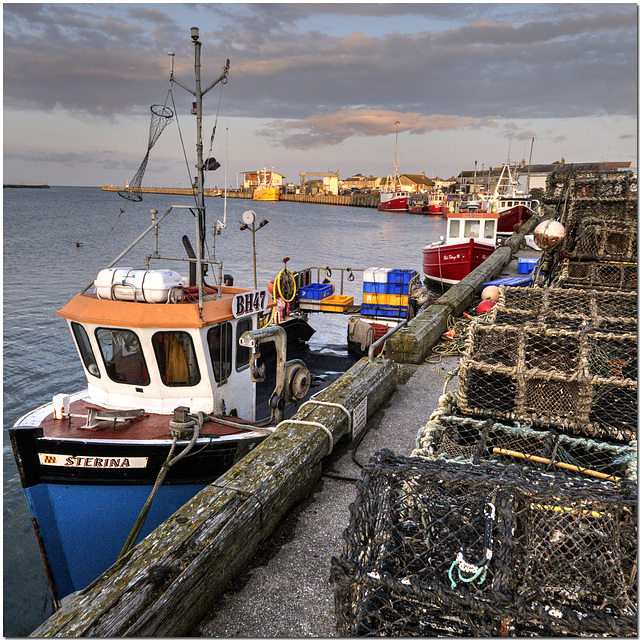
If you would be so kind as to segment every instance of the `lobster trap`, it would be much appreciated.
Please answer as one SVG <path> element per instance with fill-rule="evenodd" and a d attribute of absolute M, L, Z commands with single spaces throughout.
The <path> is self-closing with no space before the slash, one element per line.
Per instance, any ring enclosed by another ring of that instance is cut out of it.
<path fill-rule="evenodd" d="M 463 414 L 525 422 L 539 428 L 554 427 L 566 432 L 588 437 L 629 443 L 637 438 L 637 333 L 615 333 L 609 328 L 595 328 L 584 321 L 578 326 L 562 322 L 525 322 L 508 325 L 498 310 L 495 323 L 476 322 L 470 327 L 466 350 L 461 360 L 457 396 L 458 407 Z"/>
<path fill-rule="evenodd" d="M 500 464 L 522 464 L 548 473 L 555 472 L 579 477 L 584 476 L 617 483 L 623 478 L 637 481 L 637 447 L 627 445 L 619 445 L 583 438 L 577 438 L 560 433 L 554 430 L 540 431 L 518 423 L 509 425 L 491 420 L 478 419 L 457 414 L 451 393 L 441 397 L 440 405 L 423 428 L 418 432 L 415 449 L 412 455 L 425 457 L 464 460 L 475 463 L 491 460 Z"/>
<path fill-rule="evenodd" d="M 559 171 L 551 173 L 547 178 L 546 185 L 546 198 L 559 200 L 566 192 L 571 199 L 582 198 L 627 198 L 637 194 L 637 177 L 631 172 L 620 172 L 616 170 L 608 171 L 600 171 L 595 170 L 578 172 L 570 171 Z"/>
<path fill-rule="evenodd" d="M 401 457 L 382 450 L 372 459 L 363 476 L 344 537 L 344 554 L 332 560 L 331 580 L 334 584 L 338 630 L 341 636 L 452 636 L 583 635 L 633 636 L 637 633 L 635 579 L 637 542 L 637 485 L 626 480 L 613 484 L 536 472 L 526 468 Z"/>
<path fill-rule="evenodd" d="M 566 288 L 585 288 L 615 291 L 636 291 L 638 286 L 637 279 L 638 262 L 587 262 L 580 260 L 572 260 L 567 258 L 560 263 L 556 270 L 556 281 L 559 287 Z"/>

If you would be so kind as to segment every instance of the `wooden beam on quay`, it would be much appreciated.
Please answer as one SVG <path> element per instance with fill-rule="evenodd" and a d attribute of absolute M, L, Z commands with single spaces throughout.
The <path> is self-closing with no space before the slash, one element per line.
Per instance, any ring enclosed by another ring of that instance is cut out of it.
<path fill-rule="evenodd" d="M 67 598 L 61 609 L 32 633 L 36 637 L 70 637 L 185 636 L 224 592 L 230 581 L 239 574 L 263 542 L 297 501 L 309 494 L 321 475 L 323 457 L 330 453 L 332 444 L 348 432 L 354 409 L 367 399 L 367 417 L 373 415 L 397 386 L 397 364 L 380 358 L 372 362 L 362 359 L 335 382 L 315 396 L 314 400 L 342 406 L 311 403 L 302 406 L 291 420 L 282 422 L 277 431 L 215 482 L 203 490 L 84 590 Z"/>

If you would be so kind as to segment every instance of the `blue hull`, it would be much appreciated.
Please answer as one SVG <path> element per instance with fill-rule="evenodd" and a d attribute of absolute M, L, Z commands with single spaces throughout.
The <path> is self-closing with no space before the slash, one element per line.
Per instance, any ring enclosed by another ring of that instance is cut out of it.
<path fill-rule="evenodd" d="M 152 489 L 151 485 L 88 485 L 47 483 L 25 488 L 31 514 L 36 521 L 59 598 L 86 587 L 115 562 L 136 520 Z M 153 502 L 145 524 L 137 540 L 141 540 L 201 490 L 206 484 L 181 484 L 161 486 Z"/>

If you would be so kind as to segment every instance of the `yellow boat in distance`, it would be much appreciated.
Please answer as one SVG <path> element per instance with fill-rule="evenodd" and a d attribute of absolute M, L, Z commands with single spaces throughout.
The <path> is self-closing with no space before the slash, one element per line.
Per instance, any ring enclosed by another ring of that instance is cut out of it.
<path fill-rule="evenodd" d="M 253 200 L 273 201 L 277 201 L 281 199 L 280 194 L 279 188 L 275 187 L 256 187 L 253 194 Z"/>
<path fill-rule="evenodd" d="M 265 168 L 261 171 L 258 171 L 258 178 L 259 184 L 255 187 L 252 198 L 253 200 L 272 201 L 278 201 L 281 199 L 279 187 L 273 185 L 272 178 L 272 173 L 267 171 Z"/>

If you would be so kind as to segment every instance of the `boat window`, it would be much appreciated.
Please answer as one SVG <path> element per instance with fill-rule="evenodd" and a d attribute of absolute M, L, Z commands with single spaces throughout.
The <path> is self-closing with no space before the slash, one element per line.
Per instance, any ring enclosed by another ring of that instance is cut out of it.
<path fill-rule="evenodd" d="M 248 317 L 239 321 L 237 325 L 236 352 L 236 370 L 240 370 L 249 364 L 250 358 L 252 351 L 251 347 L 245 347 L 239 344 L 239 339 L 246 331 L 250 331 L 252 328 L 252 318 Z"/>
<path fill-rule="evenodd" d="M 495 234 L 495 220 L 486 220 L 485 223 L 484 234 L 484 238 L 488 239 L 492 239 Z"/>
<path fill-rule="evenodd" d="M 146 365 L 139 340 L 136 334 L 129 330 L 119 329 L 98 328 L 95 332 L 108 375 L 114 381 L 126 384 L 139 385 L 149 385 L 148 369 Z"/>
<path fill-rule="evenodd" d="M 225 323 L 213 326 L 208 332 L 207 337 L 215 378 L 217 382 L 221 382 L 227 379 L 231 372 L 232 360 L 232 327 L 230 323 Z"/>
<path fill-rule="evenodd" d="M 84 366 L 93 375 L 99 378 L 100 374 L 90 342 L 88 335 L 84 327 L 76 322 L 71 323 L 72 332 L 78 346 Z"/>
<path fill-rule="evenodd" d="M 154 334 L 152 338 L 152 342 L 162 381 L 167 386 L 194 386 L 200 382 L 200 375 L 192 339 L 188 333 L 179 331 L 167 331 Z"/>
<path fill-rule="evenodd" d="M 465 220 L 464 237 L 466 238 L 479 238 L 480 228 L 480 220 Z"/>
<path fill-rule="evenodd" d="M 458 238 L 460 235 L 460 222 L 461 221 L 452 219 L 450 222 L 449 232 L 449 236 L 453 238 Z"/>

